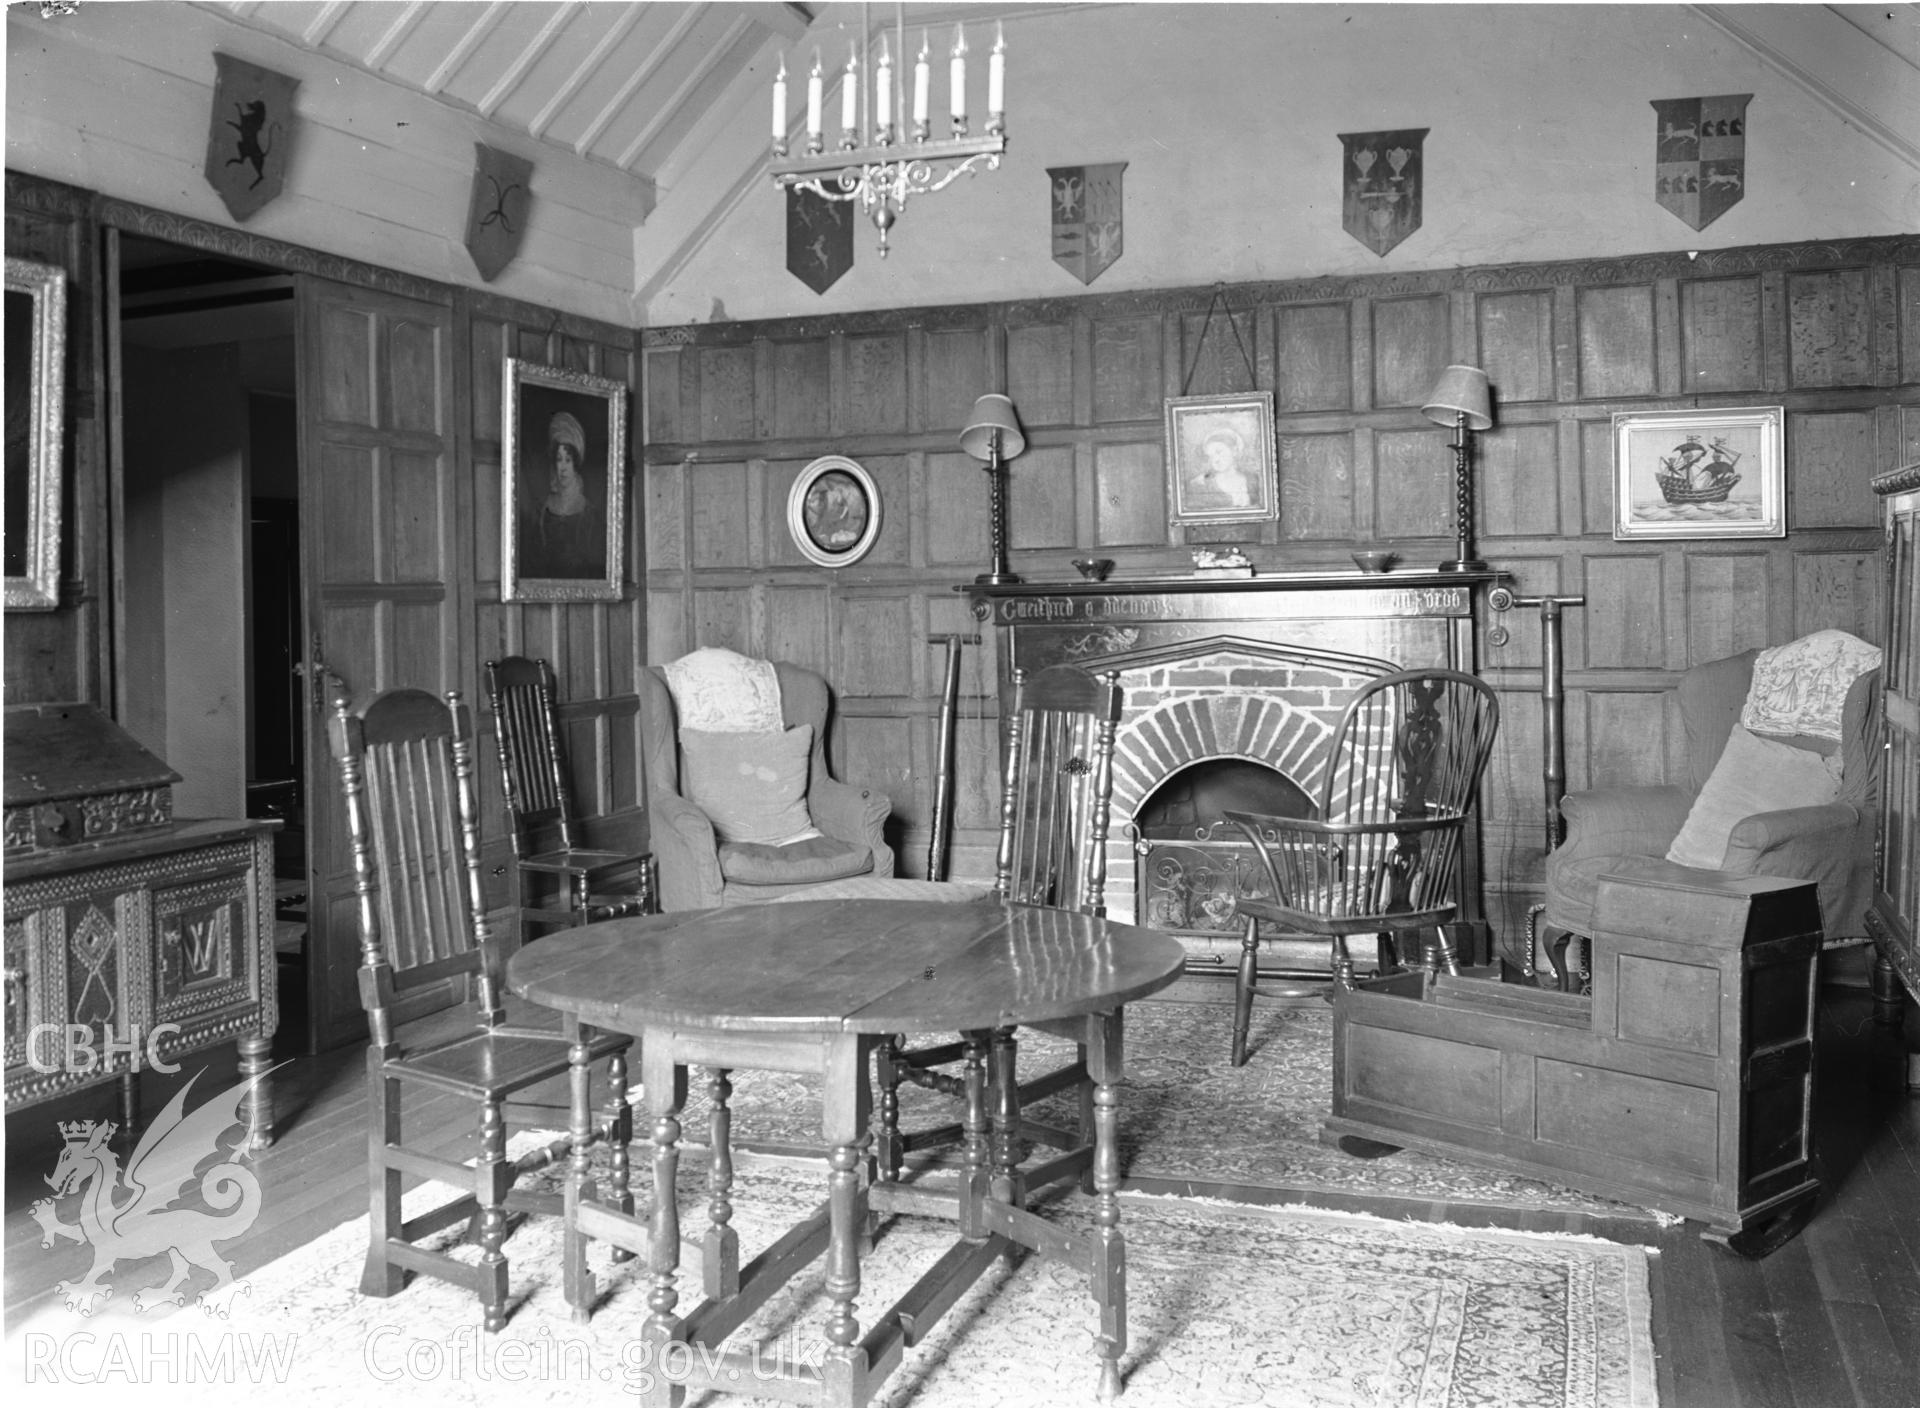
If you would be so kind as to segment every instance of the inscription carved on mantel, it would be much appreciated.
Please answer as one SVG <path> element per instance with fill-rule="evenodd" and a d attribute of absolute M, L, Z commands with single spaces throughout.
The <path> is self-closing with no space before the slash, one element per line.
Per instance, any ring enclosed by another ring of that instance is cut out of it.
<path fill-rule="evenodd" d="M 966 586 L 976 617 L 1000 626 L 1198 620 L 1242 621 L 1470 617 L 1473 613 L 1473 588 L 1479 579 L 1441 578 L 1395 585 L 1342 575 L 1335 577 L 1207 580 L 1182 578 L 1177 585 L 1150 582 L 1116 583 L 1089 590 L 1076 584 L 1023 584 L 1011 587 Z"/>

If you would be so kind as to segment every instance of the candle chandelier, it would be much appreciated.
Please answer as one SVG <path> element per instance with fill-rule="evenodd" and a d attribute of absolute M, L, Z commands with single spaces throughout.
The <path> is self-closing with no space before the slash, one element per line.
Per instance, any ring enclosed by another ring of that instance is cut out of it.
<path fill-rule="evenodd" d="M 773 86 L 771 175 L 779 185 L 804 189 L 831 201 L 857 201 L 878 230 L 881 257 L 888 255 L 890 229 L 912 195 L 938 191 L 975 168 L 997 169 L 1005 148 L 1005 41 L 999 25 L 989 59 L 985 136 L 970 137 L 966 87 L 967 43 L 963 27 L 956 23 L 948 58 L 950 137 L 932 139 L 930 34 L 923 29 L 909 93 L 904 75 L 905 44 L 903 6 L 897 4 L 893 49 L 883 28 L 876 55 L 869 46 L 866 4 L 862 4 L 862 34 L 851 45 L 840 88 L 840 137 L 836 149 L 826 151 L 823 121 L 823 68 L 818 48 L 807 81 L 805 151 L 789 157 L 787 72 L 784 54 Z M 872 89 L 862 81 L 861 68 L 865 55 L 874 54 Z"/>

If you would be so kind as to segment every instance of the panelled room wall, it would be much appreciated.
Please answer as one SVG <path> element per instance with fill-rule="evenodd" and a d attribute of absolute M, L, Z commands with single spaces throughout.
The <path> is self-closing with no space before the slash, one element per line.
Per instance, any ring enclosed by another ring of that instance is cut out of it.
<path fill-rule="evenodd" d="M 483 661 L 509 652 L 545 656 L 555 665 L 572 769 L 586 810 L 611 818 L 612 831 L 632 839 L 642 826 L 633 669 L 641 654 L 645 619 L 637 586 L 619 603 L 502 603 L 499 598 L 502 358 L 511 355 L 626 382 L 638 390 L 633 334 L 623 328 L 479 291 L 458 288 L 10 172 L 7 177 L 6 240 L 8 254 L 58 264 L 68 272 L 68 408 L 61 606 L 52 612 L 9 612 L 6 625 L 5 701 L 88 700 L 113 709 L 115 658 L 112 642 L 111 492 L 107 437 L 112 405 L 101 335 L 100 254 L 106 226 L 277 267 L 317 280 L 399 294 L 451 307 L 450 367 L 458 532 L 442 548 L 461 635 L 454 651 L 459 686 L 475 705 L 482 787 L 483 869 L 493 903 L 504 902 L 509 871 L 497 766 L 481 671 Z M 637 580 L 637 505 L 629 514 L 627 577 Z M 386 586 L 407 581 L 420 566 L 385 558 Z M 423 678 L 379 680 L 378 687 L 425 682 Z M 303 414 L 321 398 L 308 396 Z"/>
<path fill-rule="evenodd" d="M 1893 238 L 1255 284 L 654 329 L 644 332 L 649 659 L 662 662 L 701 644 L 796 660 L 826 673 L 840 701 L 830 753 L 840 775 L 892 796 L 903 870 L 924 866 L 943 653 L 929 637 L 979 629 L 955 588 L 988 566 L 987 479 L 956 439 L 977 394 L 1006 389 L 1029 435 L 1011 475 L 1012 568 L 1031 581 L 1072 578 L 1074 556 L 1112 556 L 1115 579 L 1188 569 L 1186 530 L 1167 527 L 1163 398 L 1258 388 L 1274 394 L 1281 479 L 1280 520 L 1241 532 L 1261 569 L 1346 568 L 1354 544 L 1391 544 L 1411 566 L 1453 557 L 1451 435 L 1416 409 L 1446 362 L 1481 364 L 1495 384 L 1495 428 L 1477 437 L 1479 551 L 1526 595 L 1584 595 L 1565 624 L 1567 786 L 1664 780 L 1678 768 L 1683 742 L 1669 689 L 1687 666 L 1831 625 L 1876 639 L 1881 590 L 1873 474 L 1920 456 L 1920 239 Z M 1748 405 L 1784 406 L 1789 532 L 1783 540 L 1613 541 L 1610 416 L 1619 411 Z M 1539 890 L 1545 841 L 1539 613 L 1519 609 L 1478 622 L 1478 659 L 1504 702 L 1503 738 L 1485 793 L 1488 905 L 1504 943 Z M 788 487 L 812 458 L 849 454 L 878 481 L 884 524 L 871 555 L 849 569 L 815 568 L 794 549 L 786 523 Z M 996 646 L 990 633 L 964 658 L 954 875 L 991 873 Z"/>

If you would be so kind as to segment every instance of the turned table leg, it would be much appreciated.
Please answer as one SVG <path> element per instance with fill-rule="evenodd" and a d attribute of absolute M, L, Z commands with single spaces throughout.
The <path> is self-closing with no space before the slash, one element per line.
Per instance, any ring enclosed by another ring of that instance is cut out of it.
<path fill-rule="evenodd" d="M 1121 1393 L 1120 1360 L 1127 1347 L 1125 1246 L 1120 1227 L 1120 1208 L 1117 1195 L 1121 1182 L 1118 1130 L 1119 1087 L 1123 1077 L 1121 1009 L 1089 1018 L 1088 1073 L 1093 1085 L 1095 1147 L 1092 1174 L 1095 1193 L 1094 1227 L 1089 1234 L 1089 1286 L 1099 1312 L 1100 1328 L 1094 1349 L 1099 1363 L 1098 1398 L 1105 1403 Z"/>
<path fill-rule="evenodd" d="M 992 1143 L 991 1197 L 1011 1205 L 1024 1206 L 1025 1186 L 1018 1167 L 1025 1155 L 1020 1132 L 1021 1114 L 1019 1086 L 1017 1076 L 1017 1031 L 1006 1026 L 993 1031 L 990 1048 L 993 1134 Z"/>
<path fill-rule="evenodd" d="M 730 1142 L 731 1116 L 729 1100 L 732 1089 L 726 1068 L 714 1067 L 708 1070 L 707 1092 L 710 1106 L 709 1131 L 710 1142 L 708 1228 L 704 1241 L 704 1294 L 715 1299 L 736 1295 L 740 1290 L 738 1234 L 730 1225 L 733 1214 L 730 1193 L 734 1181 Z"/>
<path fill-rule="evenodd" d="M 682 1131 L 678 1117 L 684 1106 L 688 1087 L 686 1066 L 675 1064 L 669 1034 L 647 1034 L 641 1037 L 643 1087 L 651 1123 L 653 1187 L 647 1266 L 653 1284 L 646 1301 L 650 1312 L 642 1327 L 642 1339 L 649 1353 L 650 1377 L 642 1401 L 650 1408 L 678 1408 L 684 1397 L 685 1387 L 666 1378 L 667 1346 L 681 1337 L 681 1320 L 673 1313 L 678 1299 L 675 1281 L 680 1259 L 680 1233 L 676 1196 L 678 1145 Z"/>
<path fill-rule="evenodd" d="M 596 1292 L 596 1282 L 586 1263 L 587 1238 L 579 1229 L 578 1210 L 582 1201 L 589 1200 L 590 1146 L 592 1140 L 591 1055 L 589 1033 L 577 1019 L 568 1019 L 569 1038 L 570 1148 L 564 1188 L 562 1273 L 563 1291 L 574 1324 L 587 1324 Z"/>
<path fill-rule="evenodd" d="M 831 1039 L 825 1068 L 822 1134 L 829 1149 L 828 1201 L 830 1226 L 824 1287 L 829 1300 L 823 1328 L 828 1347 L 823 1360 L 820 1403 L 853 1408 L 869 1396 L 867 1351 L 860 1347 L 856 1300 L 861 1286 L 860 1253 L 867 1234 L 868 1194 L 861 1172 L 862 1147 L 871 1117 L 871 1092 L 867 1077 L 867 1057 L 874 1039 L 844 1034 Z"/>
<path fill-rule="evenodd" d="M 964 1032 L 963 1077 L 964 1092 L 963 1139 L 964 1168 L 961 1177 L 959 1232 L 963 1238 L 976 1241 L 988 1235 L 982 1207 L 988 1195 L 990 1154 L 989 1123 L 986 1102 L 988 1034 L 982 1031 Z"/>

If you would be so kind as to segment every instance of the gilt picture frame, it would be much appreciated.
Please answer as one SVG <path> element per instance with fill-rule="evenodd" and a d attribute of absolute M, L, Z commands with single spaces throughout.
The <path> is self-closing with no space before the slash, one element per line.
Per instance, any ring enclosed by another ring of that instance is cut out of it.
<path fill-rule="evenodd" d="M 843 455 L 826 455 L 813 460 L 796 476 L 788 495 L 787 525 L 796 548 L 808 561 L 830 568 L 846 567 L 860 561 L 872 548 L 880 532 L 883 508 L 877 485 L 867 469 Z"/>
<path fill-rule="evenodd" d="M 1276 521 L 1279 509 L 1272 397 L 1270 392 L 1168 398 L 1165 403 L 1165 421 L 1169 522 L 1172 527 Z"/>
<path fill-rule="evenodd" d="M 53 610 L 60 605 L 65 357 L 66 353 L 66 274 L 59 267 L 8 257 L 5 262 L 4 348 L 5 464 L 4 513 L 4 606 L 6 610 Z"/>
<path fill-rule="evenodd" d="M 580 602 L 620 600 L 625 593 L 628 388 L 620 381 L 508 357 L 503 368 L 501 601 L 506 602 Z"/>
<path fill-rule="evenodd" d="M 1612 418 L 1615 541 L 1785 537 L 1787 527 L 1784 485 L 1784 410 L 1780 406 L 1615 413 Z"/>

